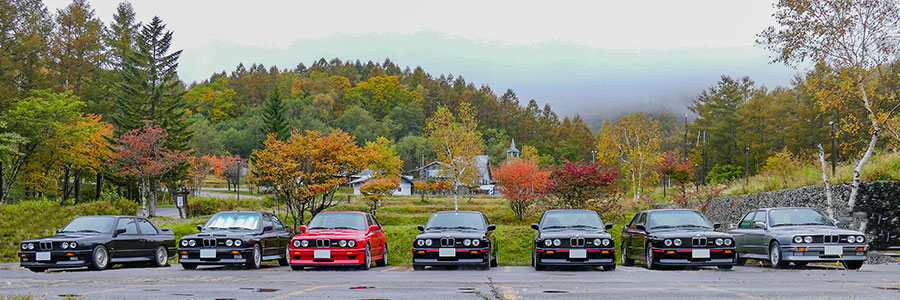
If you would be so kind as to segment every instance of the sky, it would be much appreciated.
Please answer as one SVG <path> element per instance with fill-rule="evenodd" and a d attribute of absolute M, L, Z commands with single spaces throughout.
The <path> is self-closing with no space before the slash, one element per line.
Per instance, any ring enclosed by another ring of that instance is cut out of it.
<path fill-rule="evenodd" d="M 715 84 L 721 76 L 749 76 L 761 86 L 788 85 L 798 71 L 779 64 L 769 64 L 769 52 L 754 44 L 757 33 L 774 24 L 772 1 L 754 0 L 604 1 L 358 1 L 134 0 L 133 5 L 140 21 L 146 22 L 158 15 L 174 33 L 172 49 L 183 49 L 179 69 L 180 78 L 188 83 L 208 78 L 213 72 L 230 71 L 239 63 L 293 68 L 299 63 L 310 64 L 320 58 L 382 62 L 387 57 L 400 66 L 421 67 L 433 75 L 446 74 L 461 76 L 479 86 L 487 83 L 498 94 L 512 88 L 523 103 L 535 98 L 540 104 L 549 103 L 561 115 L 579 114 L 589 119 L 610 117 L 625 111 L 667 109 L 680 113 L 699 92 Z M 105 24 L 110 21 L 119 1 L 88 0 Z M 49 9 L 54 12 L 72 1 L 44 0 Z"/>

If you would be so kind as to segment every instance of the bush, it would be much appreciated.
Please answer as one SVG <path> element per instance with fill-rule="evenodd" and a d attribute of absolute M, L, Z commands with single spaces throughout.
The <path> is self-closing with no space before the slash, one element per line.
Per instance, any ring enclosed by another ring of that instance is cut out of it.
<path fill-rule="evenodd" d="M 726 183 L 735 178 L 741 177 L 744 173 L 743 167 L 739 166 L 727 165 L 717 165 L 713 167 L 707 175 L 706 180 L 708 184 L 715 184 Z"/>
<path fill-rule="evenodd" d="M 268 198 L 257 199 L 253 198 L 241 198 L 240 200 L 223 198 L 203 197 L 191 197 L 188 201 L 188 207 L 187 211 L 189 216 L 208 216 L 223 211 L 228 211 L 237 209 L 252 210 L 262 210 L 271 206 L 271 201 L 267 200 Z"/>

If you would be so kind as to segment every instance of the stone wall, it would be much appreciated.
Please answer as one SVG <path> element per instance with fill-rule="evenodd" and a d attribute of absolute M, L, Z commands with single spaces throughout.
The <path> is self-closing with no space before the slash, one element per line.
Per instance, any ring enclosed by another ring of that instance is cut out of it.
<path fill-rule="evenodd" d="M 827 203 L 824 186 L 809 186 L 801 188 L 781 190 L 770 192 L 714 198 L 705 214 L 714 223 L 720 223 L 726 228 L 731 224 L 736 224 L 747 211 L 760 208 L 773 207 L 813 207 L 825 212 Z M 900 246 L 900 182 L 863 182 L 860 187 L 860 192 L 854 212 L 861 212 L 866 214 L 862 217 L 868 219 L 867 234 L 870 240 L 870 245 L 875 249 L 884 249 L 890 246 Z M 835 217 L 840 219 L 851 215 L 848 209 L 847 201 L 850 191 L 850 183 L 833 184 Z M 852 223 L 857 223 L 863 219 L 857 219 Z M 853 214 L 859 216 L 862 214 Z"/>

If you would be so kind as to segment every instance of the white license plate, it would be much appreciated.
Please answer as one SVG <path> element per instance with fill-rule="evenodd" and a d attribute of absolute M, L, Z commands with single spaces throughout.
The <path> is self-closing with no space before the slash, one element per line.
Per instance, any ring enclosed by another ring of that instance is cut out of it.
<path fill-rule="evenodd" d="M 314 259 L 330 259 L 331 257 L 331 250 L 314 250 Z"/>
<path fill-rule="evenodd" d="M 454 257 L 456 256 L 456 252 L 455 248 L 442 248 L 440 249 L 439 250 L 439 257 Z"/>
<path fill-rule="evenodd" d="M 710 253 L 709 249 L 696 249 L 692 250 L 692 258 L 710 258 Z"/>
<path fill-rule="evenodd" d="M 843 247 L 841 246 L 825 246 L 824 253 L 824 255 L 828 256 L 829 255 L 842 255 L 843 253 Z"/>
<path fill-rule="evenodd" d="M 51 253 L 49 252 L 40 252 L 36 253 L 36 260 L 39 261 L 47 261 L 51 260 Z"/>
<path fill-rule="evenodd" d="M 200 258 L 215 258 L 217 257 L 216 250 L 214 249 L 201 249 L 200 252 Z"/>
<path fill-rule="evenodd" d="M 586 249 L 571 249 L 569 252 L 569 258 L 572 258 L 583 259 L 587 257 L 586 253 L 587 255 Z"/>

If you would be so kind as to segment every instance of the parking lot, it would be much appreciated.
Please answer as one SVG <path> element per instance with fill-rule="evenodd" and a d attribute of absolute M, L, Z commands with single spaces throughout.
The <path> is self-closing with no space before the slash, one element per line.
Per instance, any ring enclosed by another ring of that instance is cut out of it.
<path fill-rule="evenodd" d="M 56 299 L 67 296 L 95 299 L 483 299 L 543 299 L 547 298 L 576 299 L 602 298 L 607 299 L 645 298 L 696 299 L 900 299 L 900 264 L 864 265 L 859 271 L 847 271 L 833 265 L 814 265 L 777 271 L 762 265 L 748 265 L 725 271 L 711 268 L 650 271 L 641 266 L 629 267 L 619 266 L 615 271 L 607 272 L 585 269 L 555 269 L 539 272 L 524 266 L 502 266 L 486 271 L 467 269 L 449 269 L 414 271 L 408 267 L 391 266 L 363 271 L 348 269 L 309 269 L 294 272 L 290 268 L 267 265 L 260 270 L 246 270 L 238 268 L 203 267 L 194 271 L 183 270 L 179 265 L 163 268 L 120 268 L 99 272 L 76 270 L 32 273 L 12 263 L 0 264 L 0 295 L 30 295 L 36 298 Z"/>

